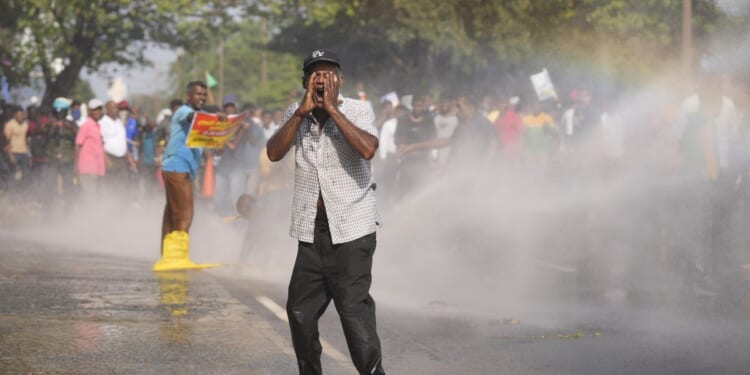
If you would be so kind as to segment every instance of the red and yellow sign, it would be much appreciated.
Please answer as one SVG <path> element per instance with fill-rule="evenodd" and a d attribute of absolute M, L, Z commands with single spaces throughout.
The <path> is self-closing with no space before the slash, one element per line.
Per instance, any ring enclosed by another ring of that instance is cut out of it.
<path fill-rule="evenodd" d="M 209 113 L 196 112 L 189 132 L 186 141 L 186 146 L 193 148 L 222 148 L 227 141 L 235 134 L 242 124 L 242 118 L 248 114 L 244 112 L 240 114 L 227 116 L 226 121 L 220 121 L 217 115 Z"/>

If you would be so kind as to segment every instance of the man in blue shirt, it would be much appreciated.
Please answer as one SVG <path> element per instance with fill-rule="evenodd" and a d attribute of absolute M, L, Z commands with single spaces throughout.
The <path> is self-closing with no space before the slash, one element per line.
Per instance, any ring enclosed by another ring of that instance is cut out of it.
<path fill-rule="evenodd" d="M 146 185 L 146 189 L 149 194 L 153 192 L 157 187 L 157 180 L 156 175 L 158 166 L 157 161 L 158 133 L 156 121 L 151 120 L 147 120 L 145 126 L 138 136 L 140 139 L 139 143 L 141 148 L 141 155 L 140 159 L 141 163 L 141 167 L 139 171 Z"/>
<path fill-rule="evenodd" d="M 137 111 L 135 108 L 131 108 L 129 104 L 126 100 L 122 100 L 117 105 L 120 112 L 120 118 L 124 125 L 126 130 L 127 148 L 130 155 L 134 162 L 139 161 L 138 146 L 139 126 L 137 118 Z"/>
<path fill-rule="evenodd" d="M 166 147 L 162 164 L 162 172 L 166 194 L 166 205 L 163 217 L 161 258 L 154 264 L 153 271 L 162 271 L 193 268 L 205 268 L 213 265 L 197 264 L 190 261 L 188 257 L 189 241 L 188 233 L 193 217 L 193 181 L 197 173 L 202 152 L 201 148 L 190 148 L 186 146 L 186 140 L 195 112 L 200 111 L 206 101 L 207 95 L 207 85 L 200 81 L 193 81 L 187 84 L 186 102 L 172 116 L 169 141 Z"/>

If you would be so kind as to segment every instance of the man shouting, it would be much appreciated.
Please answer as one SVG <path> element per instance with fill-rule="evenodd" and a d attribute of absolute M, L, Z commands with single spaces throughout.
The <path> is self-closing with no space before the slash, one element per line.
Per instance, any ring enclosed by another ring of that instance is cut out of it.
<path fill-rule="evenodd" d="M 319 341 L 318 321 L 332 299 L 340 317 L 349 350 L 355 366 L 360 374 L 386 374 L 382 368 L 380 342 L 376 331 L 375 304 L 370 294 L 372 260 L 376 245 L 376 227 L 378 220 L 375 197 L 375 183 L 372 175 L 370 161 L 378 147 L 377 130 L 374 125 L 374 111 L 366 102 L 338 96 L 344 80 L 338 57 L 332 51 L 316 50 L 304 59 L 302 84 L 306 91 L 302 102 L 292 104 L 286 111 L 282 120 L 283 126 L 268 140 L 267 153 L 271 161 L 280 161 L 294 144 L 296 163 L 294 196 L 290 235 L 298 240 L 298 252 L 289 287 L 287 308 L 293 343 L 301 375 L 321 374 L 321 345 Z"/>

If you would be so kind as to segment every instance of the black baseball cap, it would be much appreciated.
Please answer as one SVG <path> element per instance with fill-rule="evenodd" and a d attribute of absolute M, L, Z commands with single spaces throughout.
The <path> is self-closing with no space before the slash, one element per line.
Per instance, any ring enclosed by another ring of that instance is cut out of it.
<path fill-rule="evenodd" d="M 341 64 L 338 56 L 335 52 L 328 50 L 318 49 L 311 52 L 304 60 L 302 68 L 304 72 L 307 72 L 310 67 L 315 64 L 319 62 L 326 62 L 331 63 L 341 68 Z"/>

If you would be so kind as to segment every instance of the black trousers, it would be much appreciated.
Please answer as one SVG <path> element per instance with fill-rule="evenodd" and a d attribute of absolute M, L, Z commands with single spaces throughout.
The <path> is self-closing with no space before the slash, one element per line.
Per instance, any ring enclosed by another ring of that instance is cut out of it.
<path fill-rule="evenodd" d="M 372 278 L 371 274 L 373 254 L 376 246 L 375 232 L 349 242 L 335 245 L 332 244 L 327 219 L 323 214 L 316 218 L 314 243 L 299 242 L 297 258 L 294 267 L 288 291 L 287 312 L 300 375 L 322 375 L 321 360 L 322 347 L 319 340 L 318 321 L 332 299 L 340 317 L 348 348 L 353 362 L 359 374 L 385 374 L 381 364 L 381 352 L 380 343 L 376 330 L 375 303 L 369 293 Z"/>

